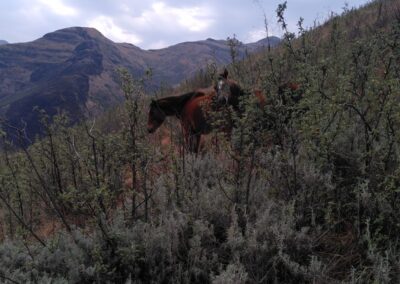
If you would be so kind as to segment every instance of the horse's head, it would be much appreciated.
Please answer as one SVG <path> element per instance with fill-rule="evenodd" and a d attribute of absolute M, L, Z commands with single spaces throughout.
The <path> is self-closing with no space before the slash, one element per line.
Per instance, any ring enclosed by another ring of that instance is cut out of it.
<path fill-rule="evenodd" d="M 217 93 L 217 95 L 216 100 L 218 105 L 228 105 L 230 97 L 230 89 L 228 79 L 228 73 L 227 69 L 224 69 L 224 72 L 218 75 L 217 83 L 216 84 L 215 89 Z"/>
<path fill-rule="evenodd" d="M 215 88 L 217 94 L 216 101 L 219 106 L 228 105 L 235 106 L 233 107 L 238 107 L 239 103 L 239 97 L 244 94 L 243 90 L 241 88 L 234 80 L 228 79 L 228 71 L 225 69 L 223 73 L 219 74 Z"/>
<path fill-rule="evenodd" d="M 156 100 L 152 100 L 150 104 L 148 118 L 147 129 L 149 133 L 151 133 L 155 132 L 164 121 L 166 117 L 166 114 L 162 110 L 159 104 Z"/>

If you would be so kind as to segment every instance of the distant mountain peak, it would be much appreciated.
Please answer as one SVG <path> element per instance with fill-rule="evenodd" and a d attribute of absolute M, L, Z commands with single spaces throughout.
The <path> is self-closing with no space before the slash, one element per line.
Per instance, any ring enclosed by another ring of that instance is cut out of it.
<path fill-rule="evenodd" d="M 111 41 L 108 39 L 96 29 L 95 28 L 85 27 L 69 27 L 45 34 L 42 38 L 53 41 L 60 42 L 66 41 L 71 43 L 72 42 L 91 39 L 104 40 Z"/>
<path fill-rule="evenodd" d="M 249 51 L 253 52 L 262 48 L 265 48 L 269 46 L 273 47 L 280 43 L 281 39 L 278 37 L 274 36 L 270 36 L 259 40 L 257 42 L 251 43 L 246 44 L 246 45 L 249 50 Z"/>
<path fill-rule="evenodd" d="M 8 42 L 4 40 L 1 40 L 0 38 L 0 45 L 8 44 Z"/>

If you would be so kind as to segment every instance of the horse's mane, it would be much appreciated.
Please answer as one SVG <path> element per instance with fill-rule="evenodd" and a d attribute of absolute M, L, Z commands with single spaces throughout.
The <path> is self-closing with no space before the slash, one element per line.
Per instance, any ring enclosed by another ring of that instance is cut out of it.
<path fill-rule="evenodd" d="M 156 102 L 160 108 L 164 111 L 166 115 L 173 115 L 180 116 L 181 113 L 183 109 L 187 102 L 193 98 L 206 95 L 206 93 L 203 89 L 200 89 L 190 92 L 177 96 L 171 96 L 159 99 Z"/>
<path fill-rule="evenodd" d="M 177 104 L 181 110 L 184 107 L 187 102 L 193 98 L 197 97 L 202 96 L 205 94 L 203 93 L 198 91 L 194 91 L 192 92 L 186 93 L 176 97 L 178 98 L 177 103 Z"/>

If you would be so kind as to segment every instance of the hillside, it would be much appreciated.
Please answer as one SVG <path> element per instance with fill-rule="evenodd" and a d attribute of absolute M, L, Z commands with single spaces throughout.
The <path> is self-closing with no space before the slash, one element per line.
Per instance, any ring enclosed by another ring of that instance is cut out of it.
<path fill-rule="evenodd" d="M 43 109 L 51 116 L 60 111 L 67 111 L 73 123 L 87 116 L 100 113 L 121 101 L 122 95 L 119 86 L 116 68 L 125 67 L 135 76 L 141 77 L 147 70 L 151 69 L 154 75 L 150 83 L 150 88 L 156 88 L 162 82 L 169 85 L 174 85 L 191 76 L 211 62 L 215 62 L 218 66 L 230 63 L 229 48 L 225 41 L 218 41 L 210 39 L 202 41 L 181 43 L 164 49 L 145 51 L 133 45 L 124 43 L 115 43 L 105 37 L 95 29 L 76 27 L 52 32 L 33 42 L 17 44 L 8 44 L 0 47 L 0 114 L 6 118 L 13 125 L 21 125 L 21 120 L 28 122 L 27 130 L 28 136 L 32 138 L 38 131 L 38 119 L 32 109 L 35 105 Z M 256 46 L 261 46 L 262 42 L 251 44 L 250 50 L 256 50 Z M 239 53 L 243 55 L 247 45 L 242 45 Z M 273 39 L 270 44 L 277 44 L 279 40 Z"/>
<path fill-rule="evenodd" d="M 1 40 L 0 38 L 0 45 L 8 44 L 8 42 L 4 40 Z"/>
<path fill-rule="evenodd" d="M 341 15 L 334 15 L 323 25 L 307 30 L 285 31 L 282 45 L 270 51 L 263 50 L 244 60 L 228 66 L 229 76 L 242 86 L 239 107 L 234 100 L 223 100 L 228 104 L 214 106 L 219 100 L 206 102 L 207 97 L 196 97 L 178 118 L 174 112 L 159 112 L 167 103 L 154 103 L 128 72 L 123 74 L 124 98 L 121 106 L 70 128 L 64 117 L 58 117 L 52 125 L 43 124 L 47 130 L 43 138 L 30 145 L 25 144 L 24 132 L 19 133 L 19 144 L 1 139 L 0 161 L 0 281 L 12 283 L 42 282 L 95 283 L 286 283 L 400 283 L 400 103 L 400 4 L 398 0 L 379 0 L 367 4 L 359 9 L 344 10 Z M 199 154 L 188 152 L 190 138 L 195 132 L 187 128 L 204 118 L 213 131 L 202 138 Z M 286 5 L 282 3 L 277 10 L 279 24 L 286 28 L 285 12 Z M 236 89 L 222 88 L 223 96 L 228 99 Z M 184 83 L 189 90 L 199 82 L 194 78 Z M 148 134 L 148 127 L 163 123 L 153 134 Z M 148 104 L 153 107 L 149 121 Z"/>

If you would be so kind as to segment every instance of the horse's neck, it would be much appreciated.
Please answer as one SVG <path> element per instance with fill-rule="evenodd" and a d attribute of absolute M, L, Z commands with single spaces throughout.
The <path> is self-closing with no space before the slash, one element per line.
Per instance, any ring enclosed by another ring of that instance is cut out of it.
<path fill-rule="evenodd" d="M 157 103 L 167 116 L 177 116 L 179 117 L 186 103 L 192 98 L 198 95 L 197 94 L 196 92 L 191 92 L 178 96 L 174 96 L 161 99 Z"/>
<path fill-rule="evenodd" d="M 190 92 L 176 97 L 177 98 L 176 102 L 177 110 L 178 108 L 180 113 L 184 107 L 189 100 L 200 95 L 199 94 L 198 92 Z"/>
<path fill-rule="evenodd" d="M 162 99 L 157 102 L 160 109 L 164 112 L 166 116 L 171 116 L 176 115 L 176 111 L 177 113 L 175 106 L 171 100 L 166 98 L 164 99 Z"/>

